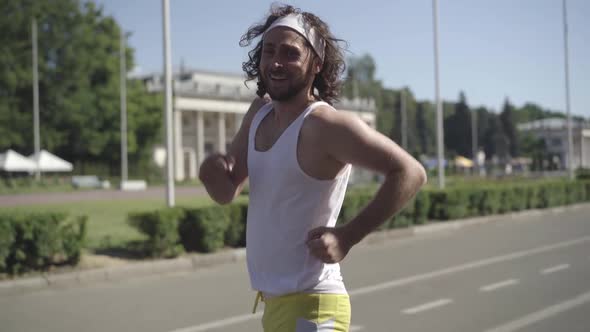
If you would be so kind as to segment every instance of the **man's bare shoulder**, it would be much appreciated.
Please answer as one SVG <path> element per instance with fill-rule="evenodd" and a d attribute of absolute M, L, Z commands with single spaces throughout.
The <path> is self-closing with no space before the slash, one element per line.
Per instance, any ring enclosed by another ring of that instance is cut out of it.
<path fill-rule="evenodd" d="M 320 105 L 312 112 L 308 116 L 306 120 L 306 127 L 320 136 L 326 136 L 334 134 L 343 134 L 348 131 L 355 131 L 361 129 L 365 123 L 358 116 L 352 113 L 336 110 L 330 106 L 324 105 Z"/>
<path fill-rule="evenodd" d="M 249 108 L 244 117 L 244 123 L 249 124 L 257 112 L 265 105 L 270 102 L 270 99 L 266 97 L 262 98 L 260 97 L 256 97 L 252 102 Z"/>
<path fill-rule="evenodd" d="M 256 112 L 265 105 L 270 102 L 270 99 L 266 97 L 260 98 L 262 97 L 256 97 L 251 104 L 250 109 Z"/>

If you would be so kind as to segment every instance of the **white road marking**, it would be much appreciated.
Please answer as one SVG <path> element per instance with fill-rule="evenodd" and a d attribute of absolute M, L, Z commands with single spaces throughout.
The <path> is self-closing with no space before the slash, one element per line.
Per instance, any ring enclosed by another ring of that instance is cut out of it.
<path fill-rule="evenodd" d="M 402 313 L 407 314 L 416 314 L 425 311 L 429 310 L 449 304 L 453 302 L 451 299 L 440 299 L 435 301 L 424 304 L 414 307 L 402 310 Z"/>
<path fill-rule="evenodd" d="M 493 257 L 431 272 L 427 273 L 394 280 L 374 285 L 356 289 L 349 292 L 349 296 L 357 296 L 372 293 L 391 288 L 398 287 L 455 273 L 487 266 L 494 264 L 517 259 L 547 252 L 580 244 L 590 242 L 590 236 L 579 238 L 550 245 L 517 252 L 510 254 Z M 168 332 L 198 332 L 221 328 L 227 326 L 261 318 L 263 313 L 249 314 L 234 316 L 218 320 L 174 330 Z"/>
<path fill-rule="evenodd" d="M 486 331 L 484 332 L 511 332 L 519 330 L 524 327 L 533 324 L 537 322 L 551 317 L 584 304 L 590 301 L 590 292 L 588 292 L 571 299 L 546 308 L 505 324 Z"/>
<path fill-rule="evenodd" d="M 362 326 L 357 326 L 351 325 L 349 328 L 349 330 L 350 332 L 363 330 L 365 328 Z"/>
<path fill-rule="evenodd" d="M 545 275 L 560 271 L 566 269 L 567 269 L 571 266 L 568 264 L 561 264 L 563 265 L 559 265 L 549 268 L 545 269 L 541 271 L 541 274 Z"/>
<path fill-rule="evenodd" d="M 463 264 L 427 273 L 394 280 L 374 285 L 356 289 L 349 292 L 350 296 L 354 296 L 381 291 L 386 289 L 398 287 L 417 282 L 468 270 L 470 270 L 494 264 L 513 260 L 547 252 L 584 243 L 590 241 L 590 235 L 573 240 L 561 242 L 551 245 L 539 247 L 533 249 L 516 252 L 500 256 L 493 257 L 478 261 Z"/>
<path fill-rule="evenodd" d="M 517 284 L 519 283 L 519 279 L 511 279 L 507 280 L 492 284 L 484 286 L 480 288 L 480 291 L 485 292 L 489 292 L 502 288 Z"/>

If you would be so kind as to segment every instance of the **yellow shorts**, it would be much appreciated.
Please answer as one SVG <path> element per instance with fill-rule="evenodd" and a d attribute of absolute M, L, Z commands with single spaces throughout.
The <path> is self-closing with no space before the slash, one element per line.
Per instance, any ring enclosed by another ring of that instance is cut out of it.
<path fill-rule="evenodd" d="M 345 332 L 349 330 L 351 315 L 350 297 L 346 294 L 316 294 L 296 293 L 264 300 L 265 306 L 262 322 L 264 332 Z"/>

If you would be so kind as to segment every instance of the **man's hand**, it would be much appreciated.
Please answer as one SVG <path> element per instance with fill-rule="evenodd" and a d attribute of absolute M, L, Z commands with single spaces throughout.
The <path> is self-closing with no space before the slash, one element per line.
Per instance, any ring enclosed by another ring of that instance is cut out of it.
<path fill-rule="evenodd" d="M 238 186 L 235 184 L 234 179 L 233 172 L 236 162 L 234 157 L 220 154 L 214 154 L 205 159 L 200 167 L 199 178 L 204 185 L 211 197 L 217 202 L 221 204 L 226 204 L 232 201 L 236 194 Z"/>
<path fill-rule="evenodd" d="M 347 255 L 353 244 L 348 237 L 345 228 L 341 227 L 332 228 L 326 227 L 319 227 L 310 231 L 308 234 L 307 246 L 312 254 L 325 263 L 331 264 L 342 261 L 346 255 Z"/>
<path fill-rule="evenodd" d="M 220 154 L 213 154 L 206 158 L 203 162 L 200 169 L 200 177 L 203 182 L 207 180 L 208 177 L 214 177 L 222 174 L 225 175 L 231 175 L 231 173 L 235 164 L 235 159 L 231 156 L 224 155 Z"/>

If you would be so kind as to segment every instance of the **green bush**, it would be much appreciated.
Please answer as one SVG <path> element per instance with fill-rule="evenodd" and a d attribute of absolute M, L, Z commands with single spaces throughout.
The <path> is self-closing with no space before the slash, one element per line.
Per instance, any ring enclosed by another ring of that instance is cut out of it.
<path fill-rule="evenodd" d="M 483 216 L 488 215 L 496 214 L 500 209 L 501 201 L 501 197 L 500 192 L 497 188 L 491 187 L 485 187 L 477 190 L 482 190 L 482 199 L 480 203 L 479 210 L 479 215 Z"/>
<path fill-rule="evenodd" d="M 130 225 L 134 227 L 147 236 L 147 240 L 145 241 L 143 250 L 151 257 L 174 257 L 182 253 L 182 248 L 179 244 L 179 235 L 178 231 L 179 225 L 179 221 L 184 215 L 184 211 L 179 208 L 168 208 L 149 212 L 133 213 L 128 216 L 128 221 Z"/>
<path fill-rule="evenodd" d="M 387 226 L 383 228 L 386 229 L 397 228 L 401 228 L 410 227 L 413 223 L 413 221 L 409 216 L 402 213 L 403 214 L 396 215 L 391 221 L 386 223 Z"/>
<path fill-rule="evenodd" d="M 586 187 L 584 183 L 584 182 L 577 181 L 572 183 L 565 188 L 566 190 L 566 200 L 565 204 L 573 204 L 585 201 L 586 193 Z"/>
<path fill-rule="evenodd" d="M 63 265 L 67 264 L 74 265 L 78 263 L 86 234 L 86 217 L 82 216 L 71 219 L 66 213 L 49 212 L 45 213 L 30 213 L 13 212 L 0 214 L 0 272 L 6 272 L 10 274 L 17 274 L 33 270 L 46 270 L 55 265 Z"/>
<path fill-rule="evenodd" d="M 535 209 L 539 207 L 541 203 L 540 200 L 540 196 L 539 191 L 540 187 L 537 185 L 529 185 L 525 187 L 526 197 L 526 209 Z"/>
<path fill-rule="evenodd" d="M 576 171 L 576 179 L 579 180 L 590 180 L 590 169 L 588 168 L 578 168 Z"/>
<path fill-rule="evenodd" d="M 373 192 L 368 189 L 356 189 L 356 188 L 348 191 L 343 202 L 338 219 L 337 220 L 337 224 L 340 224 L 348 222 L 356 216 L 370 201 L 373 197 Z"/>
<path fill-rule="evenodd" d="M 6 271 L 7 267 L 7 259 L 11 253 L 11 249 L 15 241 L 14 227 L 9 219 L 5 218 L 0 218 L 0 271 Z"/>
<path fill-rule="evenodd" d="M 511 187 L 505 187 L 500 189 L 496 189 L 499 193 L 499 202 L 498 213 L 503 214 L 511 211 L 512 209 L 512 202 L 514 198 L 513 188 Z"/>
<path fill-rule="evenodd" d="M 428 218 L 428 214 L 430 205 L 431 204 L 430 200 L 430 196 L 428 191 L 420 191 L 416 196 L 414 200 L 413 219 L 413 224 L 422 224 L 426 222 Z"/>
<path fill-rule="evenodd" d="M 559 182 L 549 182 L 541 184 L 539 192 L 540 196 L 540 203 L 541 203 L 539 207 L 544 208 L 559 206 L 565 204 L 565 195 L 566 197 L 565 188 L 566 187 L 565 183 Z"/>
<path fill-rule="evenodd" d="M 224 237 L 224 241 L 226 245 L 233 247 L 244 247 L 246 243 L 246 225 L 248 204 L 236 204 L 227 206 L 229 218 L 228 222 L 228 226 L 225 232 Z"/>
<path fill-rule="evenodd" d="M 437 221 L 520 211 L 525 209 L 542 208 L 590 200 L 590 181 L 571 182 L 559 180 L 518 184 L 489 184 L 474 186 L 462 184 L 442 190 L 424 189 L 394 217 L 384 222 L 378 229 L 406 227 L 425 223 L 428 219 Z M 158 255 L 178 247 L 178 240 L 186 251 L 212 252 L 225 246 L 240 247 L 246 244 L 247 203 L 222 206 L 217 205 L 200 208 L 180 208 L 170 215 L 161 212 L 144 214 L 141 218 L 143 231 L 151 239 L 149 247 Z M 352 188 L 347 194 L 338 218 L 338 224 L 350 221 L 370 202 L 377 188 Z M 5 236 L 0 241 L 10 241 L 10 236 Z"/>
<path fill-rule="evenodd" d="M 468 216 L 469 198 L 468 191 L 460 188 L 454 188 L 450 189 L 431 191 L 431 207 L 429 213 L 430 219 L 445 220 L 462 218 Z"/>
<path fill-rule="evenodd" d="M 521 211 L 526 209 L 527 207 L 527 188 L 525 187 L 517 186 L 513 186 L 511 189 L 512 193 L 512 197 L 509 206 L 510 204 L 510 210 L 513 211 Z"/>
<path fill-rule="evenodd" d="M 468 207 L 467 211 L 468 216 L 477 216 L 483 214 L 484 199 L 486 199 L 485 190 L 477 190 L 468 188 L 468 202 Z"/>
<path fill-rule="evenodd" d="M 183 245 L 187 251 L 210 252 L 214 251 L 223 247 L 225 243 L 226 233 L 230 224 L 230 213 L 234 207 L 230 206 L 209 206 L 209 207 L 190 209 L 185 209 L 185 215 L 179 226 L 180 238 Z"/>

